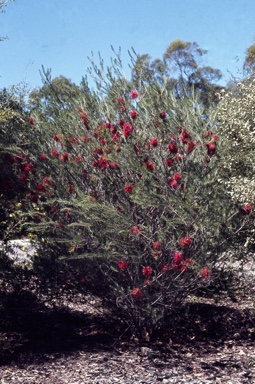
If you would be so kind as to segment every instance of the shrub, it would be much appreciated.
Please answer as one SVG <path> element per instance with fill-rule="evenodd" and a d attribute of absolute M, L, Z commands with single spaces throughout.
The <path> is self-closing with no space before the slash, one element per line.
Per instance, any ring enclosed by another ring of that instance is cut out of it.
<path fill-rule="evenodd" d="M 223 166 L 222 150 L 224 146 L 212 113 L 208 118 L 194 95 L 179 100 L 162 85 L 141 83 L 139 89 L 132 89 L 132 85 L 121 75 L 116 62 L 116 71 L 108 69 L 105 80 L 102 69 L 95 67 L 97 91 L 92 90 L 83 82 L 84 93 L 65 108 L 58 110 L 50 116 L 33 111 L 33 147 L 30 154 L 32 169 L 27 173 L 26 184 L 29 189 L 25 202 L 28 212 L 23 214 L 27 221 L 27 230 L 36 236 L 40 247 L 38 262 L 48 259 L 52 262 L 62 260 L 77 268 L 87 288 L 102 296 L 135 331 L 142 337 L 160 327 L 164 317 L 177 307 L 192 293 L 212 282 L 217 277 L 218 271 L 230 266 L 233 260 L 227 251 L 246 218 L 225 192 L 225 186 L 218 183 Z"/>
<path fill-rule="evenodd" d="M 255 161 L 254 147 L 255 143 L 255 103 L 255 79 L 252 77 L 242 82 L 235 85 L 231 91 L 222 91 L 220 95 L 220 102 L 217 109 L 217 117 L 219 124 L 218 130 L 220 135 L 224 140 L 224 149 L 221 154 L 224 158 L 222 171 L 219 180 L 225 187 L 232 199 L 242 207 L 242 213 L 247 216 L 245 228 L 250 230 L 244 232 L 244 238 L 246 238 L 246 244 L 254 248 L 254 217 L 249 214 L 255 202 L 254 160 Z"/>

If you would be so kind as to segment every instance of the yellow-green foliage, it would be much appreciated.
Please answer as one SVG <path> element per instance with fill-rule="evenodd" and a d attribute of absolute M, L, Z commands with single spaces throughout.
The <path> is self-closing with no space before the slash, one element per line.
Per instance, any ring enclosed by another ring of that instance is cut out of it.
<path fill-rule="evenodd" d="M 7 103 L 5 103 L 1 105 L 0 112 L 0 124 L 3 124 L 7 122 L 8 120 L 12 118 L 14 113 L 13 112 L 8 106 L 7 108 Z"/>
<path fill-rule="evenodd" d="M 226 184 L 227 189 L 235 201 L 244 203 L 255 201 L 255 182 L 254 178 L 255 144 L 255 79 L 252 78 L 241 83 L 238 83 L 232 92 L 222 91 L 220 95 L 220 101 L 217 116 L 220 123 L 219 131 L 222 136 L 222 143 L 225 147 L 225 156 L 224 166 L 226 173 L 225 178 L 220 180 Z"/>

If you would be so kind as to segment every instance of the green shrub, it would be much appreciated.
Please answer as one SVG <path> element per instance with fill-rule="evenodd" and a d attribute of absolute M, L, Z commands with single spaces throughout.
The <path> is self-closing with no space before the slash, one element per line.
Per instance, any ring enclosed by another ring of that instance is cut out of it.
<path fill-rule="evenodd" d="M 77 268 L 81 279 L 87 288 L 103 297 L 106 302 L 118 311 L 119 316 L 142 337 L 159 327 L 165 316 L 181 304 L 185 298 L 213 281 L 224 268 L 230 268 L 234 256 L 228 252 L 247 217 L 253 214 L 244 210 L 242 215 L 237 204 L 226 193 L 224 185 L 219 183 L 225 159 L 222 149 L 227 150 L 218 131 L 213 112 L 207 116 L 194 95 L 179 100 L 162 85 L 141 83 L 139 90 L 134 90 L 129 82 L 121 76 L 118 66 L 116 72 L 108 69 L 105 80 L 101 70 L 95 67 L 97 91 L 92 90 L 83 82 L 84 92 L 64 108 L 52 109 L 52 116 L 44 115 L 41 109 L 33 112 L 33 146 L 29 155 L 33 166 L 26 174 L 26 185 L 29 191 L 24 202 L 27 210 L 22 215 L 26 221 L 27 229 L 40 245 L 39 256 L 35 264 L 46 263 L 51 264 L 61 260 Z"/>

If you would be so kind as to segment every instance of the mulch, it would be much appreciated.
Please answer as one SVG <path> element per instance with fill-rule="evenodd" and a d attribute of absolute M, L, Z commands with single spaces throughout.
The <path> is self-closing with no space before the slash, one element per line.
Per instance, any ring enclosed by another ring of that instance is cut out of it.
<path fill-rule="evenodd" d="M 217 303 L 210 298 L 200 297 L 190 299 L 175 317 L 154 340 L 141 343 L 126 332 L 121 323 L 102 307 L 99 299 L 91 296 L 75 297 L 59 305 L 40 303 L 31 304 L 29 295 L 26 291 L 9 299 L 10 304 L 5 309 L 5 317 L 1 319 L 0 330 L 0 384 L 12 383 L 33 384 L 106 384 L 179 383 L 193 384 L 218 383 L 236 384 L 245 383 L 255 383 L 255 320 L 254 303 L 250 288 L 232 302 L 228 297 L 223 298 Z"/>

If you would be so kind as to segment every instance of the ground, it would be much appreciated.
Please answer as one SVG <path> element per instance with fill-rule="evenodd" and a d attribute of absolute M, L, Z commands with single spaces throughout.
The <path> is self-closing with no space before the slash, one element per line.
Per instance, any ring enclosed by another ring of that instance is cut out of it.
<path fill-rule="evenodd" d="M 123 383 L 226 383 L 230 384 L 255 383 L 255 319 L 252 287 L 253 279 L 251 274 L 245 289 L 239 292 L 237 299 L 233 301 L 226 296 L 216 303 L 212 298 L 199 297 L 191 298 L 180 311 L 174 323 L 165 328 L 159 336 L 152 342 L 139 343 L 136 339 L 127 334 L 123 334 L 123 328 L 118 320 L 101 307 L 100 300 L 91 296 L 76 296 L 60 305 L 34 302 L 28 292 L 11 293 L 5 304 L 5 317 L 1 320 L 0 335 L 0 383 L 62 384 Z"/>

